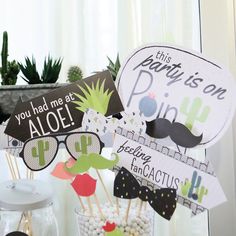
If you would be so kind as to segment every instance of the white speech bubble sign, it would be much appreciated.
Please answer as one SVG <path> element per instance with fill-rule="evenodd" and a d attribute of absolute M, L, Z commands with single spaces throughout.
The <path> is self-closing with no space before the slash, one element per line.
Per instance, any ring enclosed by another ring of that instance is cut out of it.
<path fill-rule="evenodd" d="M 232 76 L 227 70 L 198 53 L 177 47 L 165 45 L 150 44 L 137 49 L 133 52 L 120 69 L 117 79 L 117 87 L 126 111 L 130 112 L 139 110 L 141 115 L 145 118 L 146 121 L 151 121 L 157 118 L 165 118 L 172 122 L 180 122 L 189 128 L 194 135 L 204 134 L 201 142 L 197 147 L 207 148 L 217 142 L 225 132 L 229 126 L 232 120 L 235 108 L 235 95 L 236 91 L 234 81 Z"/>

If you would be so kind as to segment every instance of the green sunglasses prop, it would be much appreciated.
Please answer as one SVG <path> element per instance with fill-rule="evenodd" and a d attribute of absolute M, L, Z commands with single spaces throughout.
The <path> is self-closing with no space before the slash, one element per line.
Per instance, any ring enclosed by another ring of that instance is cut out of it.
<path fill-rule="evenodd" d="M 39 171 L 44 169 L 48 167 L 52 163 L 56 156 L 59 148 L 60 144 L 64 144 L 65 147 L 69 154 L 76 160 L 81 154 L 96 153 L 100 154 L 102 149 L 104 145 L 101 141 L 98 135 L 92 132 L 73 132 L 69 133 L 56 133 L 33 138 L 29 139 L 24 143 L 23 148 L 19 155 L 23 160 L 26 166 L 30 169 L 34 171 Z"/>

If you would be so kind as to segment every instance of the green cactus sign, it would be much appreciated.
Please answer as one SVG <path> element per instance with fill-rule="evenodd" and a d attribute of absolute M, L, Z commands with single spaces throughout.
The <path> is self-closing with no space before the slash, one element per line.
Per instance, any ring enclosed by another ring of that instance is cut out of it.
<path fill-rule="evenodd" d="M 203 135 L 202 142 L 196 147 L 209 147 L 220 139 L 230 124 L 235 110 L 235 99 L 236 89 L 233 78 L 227 70 L 213 61 L 206 58 L 201 54 L 188 50 L 182 48 L 165 45 L 150 44 L 137 49 L 130 56 L 121 68 L 117 78 L 118 91 L 126 111 L 128 112 L 139 111 L 140 115 L 148 122 L 161 118 L 167 119 L 171 122 L 177 122 L 186 126 L 192 134 L 196 136 Z"/>

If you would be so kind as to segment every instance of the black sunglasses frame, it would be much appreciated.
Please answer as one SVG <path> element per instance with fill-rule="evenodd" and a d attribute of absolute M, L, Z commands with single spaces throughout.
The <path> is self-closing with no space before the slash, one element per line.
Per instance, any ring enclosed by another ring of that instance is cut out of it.
<path fill-rule="evenodd" d="M 53 133 L 51 134 L 34 137 L 29 139 L 24 142 L 24 144 L 20 153 L 19 152 L 19 157 L 21 157 L 22 158 L 24 163 L 27 167 L 28 168 L 33 171 L 40 171 L 48 167 L 55 159 L 58 152 L 60 143 L 62 143 L 64 144 L 67 151 L 71 156 L 74 160 L 78 160 L 71 154 L 71 152 L 67 146 L 67 142 L 66 142 L 69 136 L 76 134 L 89 134 L 95 136 L 98 140 L 100 144 L 100 147 L 99 154 L 101 153 L 102 149 L 105 145 L 104 144 L 101 140 L 99 136 L 95 133 L 94 132 L 80 131 L 82 132 L 78 132 L 60 133 Z M 39 169 L 32 169 L 25 160 L 24 155 L 24 150 L 27 143 L 33 140 L 41 139 L 46 137 L 51 137 L 57 141 L 57 148 L 55 152 L 54 156 L 50 162 L 46 165 L 43 167 Z M 66 136 L 64 140 L 58 140 L 58 138 L 56 138 L 60 136 Z"/>

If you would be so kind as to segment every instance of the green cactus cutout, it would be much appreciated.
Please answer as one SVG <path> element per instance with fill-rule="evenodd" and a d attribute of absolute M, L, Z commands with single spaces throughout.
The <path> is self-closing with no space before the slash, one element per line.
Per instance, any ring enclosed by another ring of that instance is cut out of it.
<path fill-rule="evenodd" d="M 201 203 L 202 203 L 203 197 L 208 194 L 208 189 L 203 186 L 200 188 L 200 191 L 198 191 L 198 202 Z"/>
<path fill-rule="evenodd" d="M 187 196 L 190 188 L 191 186 L 191 182 L 187 179 L 186 179 L 184 184 L 181 183 L 180 185 L 181 187 L 181 191 L 183 196 Z"/>
<path fill-rule="evenodd" d="M 49 142 L 47 141 L 44 142 L 43 140 L 39 140 L 38 142 L 37 140 L 37 147 L 33 147 L 31 151 L 32 152 L 32 156 L 35 158 L 39 158 L 39 164 L 40 166 L 44 166 L 45 164 L 45 152 L 49 150 Z"/>
<path fill-rule="evenodd" d="M 189 130 L 192 130 L 193 126 L 196 120 L 197 121 L 203 123 L 206 121 L 210 112 L 210 107 L 208 106 L 203 107 L 203 103 L 201 98 L 197 97 L 192 101 L 191 106 L 190 103 L 190 99 L 189 97 L 185 97 L 180 107 L 180 112 L 186 115 L 187 118 L 185 122 L 186 128 L 187 126 Z"/>
<path fill-rule="evenodd" d="M 100 84 L 100 79 L 98 79 L 95 84 L 92 82 L 91 86 L 90 86 L 84 82 L 84 86 L 79 86 L 78 84 L 79 89 L 82 91 L 83 95 L 82 94 L 74 93 L 74 95 L 80 100 L 76 101 L 71 102 L 77 105 L 75 108 L 80 111 L 85 112 L 90 108 L 104 115 L 107 113 L 110 100 L 112 95 L 114 91 L 110 91 L 109 89 L 105 89 L 105 78 Z"/>
<path fill-rule="evenodd" d="M 80 142 L 75 142 L 75 148 L 76 152 L 84 154 L 88 154 L 88 150 L 87 147 L 92 145 L 92 140 L 91 136 L 88 136 L 88 137 L 84 135 L 82 135 L 80 139 Z"/>

